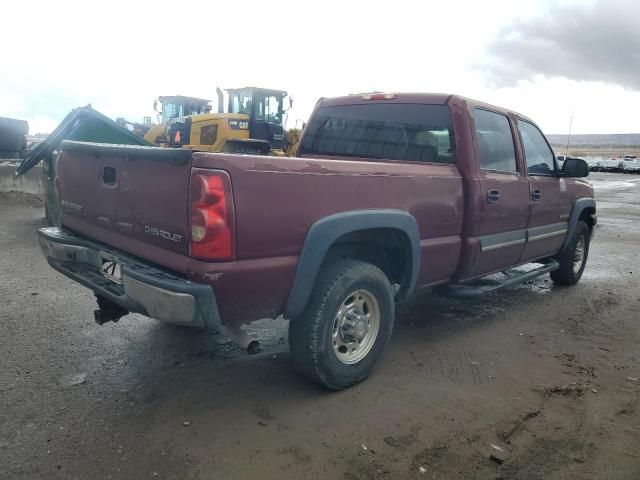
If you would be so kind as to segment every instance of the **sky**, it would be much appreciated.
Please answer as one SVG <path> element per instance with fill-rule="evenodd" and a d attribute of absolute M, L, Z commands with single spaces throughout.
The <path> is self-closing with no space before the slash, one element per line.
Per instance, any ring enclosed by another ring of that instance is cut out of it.
<path fill-rule="evenodd" d="M 518 111 L 534 119 L 546 133 L 566 133 L 573 115 L 572 133 L 640 133 L 640 0 L 535 0 L 429 1 L 333 1 L 311 2 L 282 0 L 230 2 L 202 1 L 77 1 L 23 0 L 3 3 L 0 70 L 0 116 L 28 119 L 31 133 L 50 132 L 71 109 L 88 104 L 111 118 L 124 117 L 134 122 L 153 114 L 153 100 L 161 95 L 179 94 L 214 99 L 216 87 L 258 86 L 288 90 L 294 102 L 288 118 L 289 127 L 307 119 L 318 98 L 370 91 L 457 93 Z"/>

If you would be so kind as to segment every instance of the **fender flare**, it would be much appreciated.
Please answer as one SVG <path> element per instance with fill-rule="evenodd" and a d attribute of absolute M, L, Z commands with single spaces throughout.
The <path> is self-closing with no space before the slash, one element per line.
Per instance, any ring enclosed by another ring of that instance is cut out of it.
<path fill-rule="evenodd" d="M 292 319 L 300 315 L 306 306 L 316 282 L 324 258 L 332 244 L 345 234 L 367 229 L 388 228 L 398 230 L 405 234 L 411 247 L 407 264 L 408 270 L 407 281 L 401 286 L 398 296 L 403 299 L 414 289 L 419 272 L 421 259 L 420 240 L 417 222 L 411 214 L 403 210 L 385 209 L 359 210 L 343 212 L 325 217 L 315 222 L 310 228 L 305 239 L 298 263 L 293 283 L 284 312 L 285 317 Z"/>
<path fill-rule="evenodd" d="M 574 235 L 580 217 L 583 211 L 587 208 L 592 208 L 596 211 L 596 201 L 592 198 L 581 198 L 576 200 L 569 219 L 567 234 L 561 249 L 561 253 L 565 251 Z M 597 222 L 597 218 L 593 214 L 594 227 Z"/>

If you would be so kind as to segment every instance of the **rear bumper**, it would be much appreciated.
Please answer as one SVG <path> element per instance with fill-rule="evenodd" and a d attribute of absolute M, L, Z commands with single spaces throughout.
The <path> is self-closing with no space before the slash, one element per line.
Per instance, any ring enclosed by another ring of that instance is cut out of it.
<path fill-rule="evenodd" d="M 38 229 L 40 245 L 44 255 L 53 268 L 105 298 L 131 312 L 139 313 L 167 323 L 207 328 L 217 331 L 221 331 L 221 323 L 215 296 L 211 286 L 193 282 L 129 256 L 121 252 L 79 236 L 63 228 L 49 227 Z M 122 273 L 122 284 L 118 284 L 104 277 L 101 272 L 103 254 L 116 258 L 121 265 Z"/>

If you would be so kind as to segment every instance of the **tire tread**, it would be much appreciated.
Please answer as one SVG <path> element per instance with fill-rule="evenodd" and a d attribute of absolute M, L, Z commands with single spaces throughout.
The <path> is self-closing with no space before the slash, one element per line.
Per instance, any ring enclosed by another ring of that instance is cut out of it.
<path fill-rule="evenodd" d="M 576 284 L 580 279 L 584 270 L 588 258 L 590 239 L 590 229 L 584 221 L 578 221 L 574 235 L 566 249 L 554 258 L 560 263 L 559 269 L 549 273 L 554 283 L 558 285 L 569 286 Z M 578 239 L 582 233 L 585 237 L 585 256 L 581 270 L 576 275 L 573 271 L 573 255 Z"/>
<path fill-rule="evenodd" d="M 369 370 L 347 382 L 342 381 L 329 373 L 323 364 L 323 345 L 322 332 L 323 322 L 327 321 L 326 316 L 326 310 L 335 308 L 333 297 L 340 294 L 341 286 L 357 279 L 366 277 L 373 278 L 386 284 L 391 302 L 393 302 L 393 291 L 386 275 L 377 267 L 368 263 L 352 259 L 341 259 L 325 266 L 321 271 L 307 306 L 299 318 L 291 319 L 289 327 L 289 337 L 290 351 L 296 367 L 303 374 L 318 383 L 334 390 L 340 390 L 363 380 L 368 376 Z"/>

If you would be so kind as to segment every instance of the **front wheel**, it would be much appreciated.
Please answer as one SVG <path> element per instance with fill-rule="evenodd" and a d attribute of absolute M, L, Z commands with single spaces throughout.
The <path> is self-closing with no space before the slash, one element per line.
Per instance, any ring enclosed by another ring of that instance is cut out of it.
<path fill-rule="evenodd" d="M 580 279 L 586 266 L 589 250 L 591 236 L 591 232 L 586 223 L 582 221 L 578 221 L 574 235 L 566 249 L 555 257 L 560 265 L 559 269 L 550 273 L 553 282 L 558 285 L 575 285 Z"/>
<path fill-rule="evenodd" d="M 340 390 L 358 383 L 366 378 L 380 358 L 391 336 L 394 320 L 394 305 L 393 290 L 387 276 L 377 266 L 361 261 L 347 259 L 333 262 L 322 269 L 308 304 L 301 317 L 291 320 L 289 327 L 289 341 L 291 354 L 296 367 L 310 379 L 333 390 Z"/>

